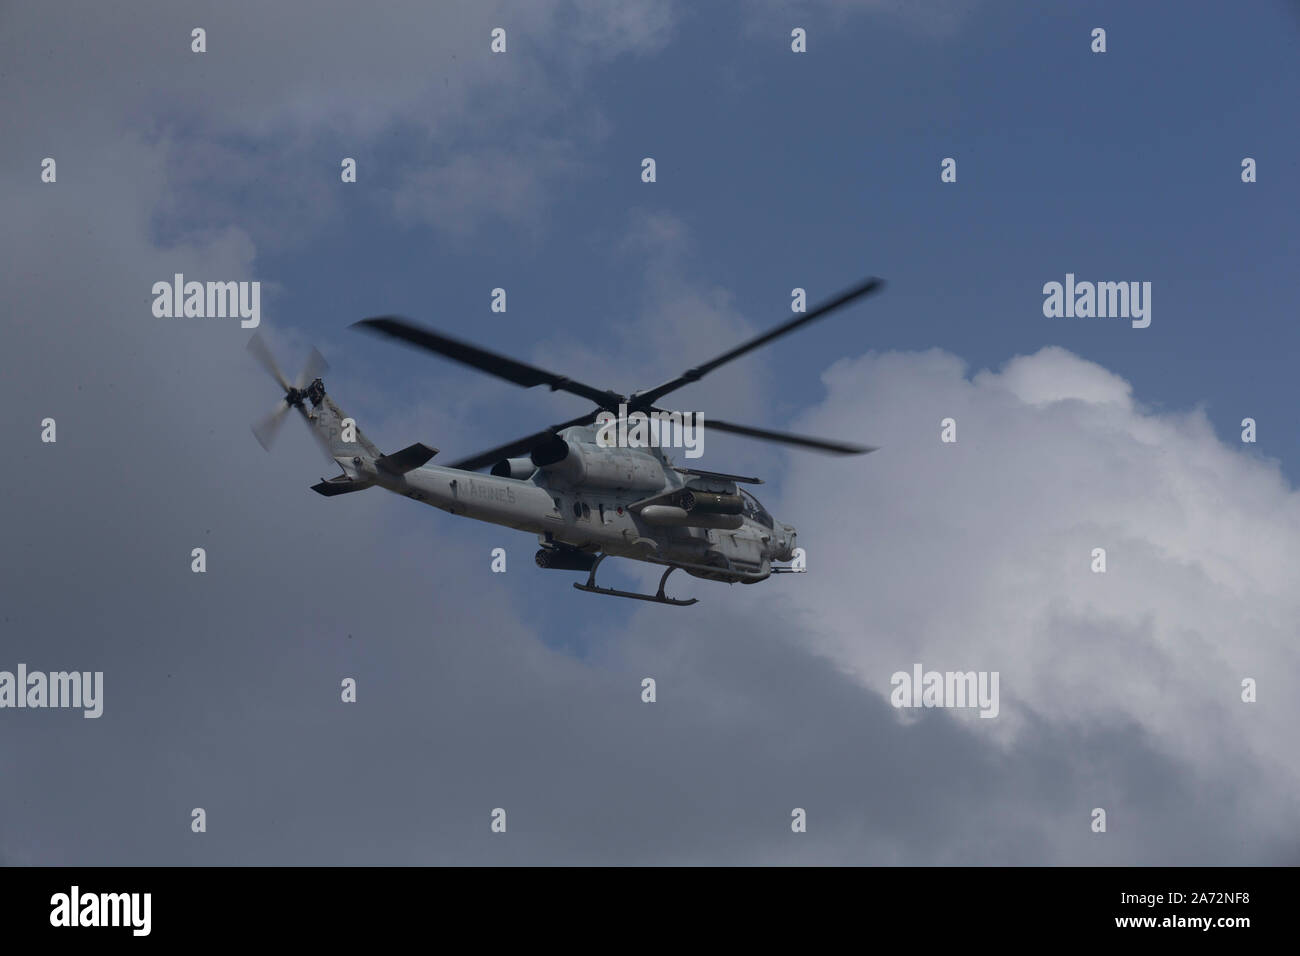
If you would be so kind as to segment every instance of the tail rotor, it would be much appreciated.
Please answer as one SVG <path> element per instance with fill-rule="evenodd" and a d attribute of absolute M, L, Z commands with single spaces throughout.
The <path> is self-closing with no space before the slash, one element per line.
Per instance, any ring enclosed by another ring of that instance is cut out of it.
<path fill-rule="evenodd" d="M 284 396 L 267 416 L 252 427 L 253 433 L 264 449 L 270 451 L 279 433 L 285 417 L 290 408 L 302 407 L 304 400 L 313 398 L 313 394 L 318 388 L 323 396 L 323 385 L 318 384 L 322 375 L 328 370 L 328 365 L 317 349 L 313 348 L 295 384 L 290 385 L 259 332 L 255 333 L 248 343 L 248 350 L 284 391 Z"/>

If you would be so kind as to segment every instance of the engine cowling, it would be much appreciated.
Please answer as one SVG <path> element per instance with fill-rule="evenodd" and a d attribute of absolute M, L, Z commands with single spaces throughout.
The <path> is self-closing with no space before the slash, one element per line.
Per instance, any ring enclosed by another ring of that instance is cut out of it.
<path fill-rule="evenodd" d="M 512 458 L 503 460 L 494 464 L 490 472 L 493 476 L 510 478 L 520 480 L 527 480 L 536 472 L 537 468 L 529 458 Z"/>
<path fill-rule="evenodd" d="M 617 447 L 603 448 L 588 444 L 574 442 L 557 436 L 542 443 L 533 449 L 530 460 L 533 465 L 571 484 L 642 491 L 658 490 L 664 486 L 665 479 L 662 467 L 653 456 L 637 450 Z"/>

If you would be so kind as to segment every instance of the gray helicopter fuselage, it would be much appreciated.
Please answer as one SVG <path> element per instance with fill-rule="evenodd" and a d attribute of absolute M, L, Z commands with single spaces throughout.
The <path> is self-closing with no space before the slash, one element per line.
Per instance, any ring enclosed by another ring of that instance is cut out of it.
<path fill-rule="evenodd" d="M 725 581 L 753 583 L 770 576 L 772 560 L 790 560 L 794 549 L 795 529 L 772 520 L 752 496 L 745 495 L 746 512 L 735 516 L 689 516 L 672 506 L 645 507 L 644 502 L 688 489 L 704 493 L 739 494 L 733 482 L 683 476 L 654 448 L 600 447 L 591 427 L 573 427 L 558 436 L 569 445 L 565 459 L 548 466 L 536 467 L 527 459 L 513 459 L 519 472 L 532 471 L 527 477 L 506 477 L 426 464 L 398 476 L 373 469 L 355 470 L 364 462 L 340 461 L 346 470 L 386 489 L 451 513 L 535 534 L 544 547 L 571 548 L 590 553 L 600 552 L 661 564 L 677 564 L 696 576 Z"/>

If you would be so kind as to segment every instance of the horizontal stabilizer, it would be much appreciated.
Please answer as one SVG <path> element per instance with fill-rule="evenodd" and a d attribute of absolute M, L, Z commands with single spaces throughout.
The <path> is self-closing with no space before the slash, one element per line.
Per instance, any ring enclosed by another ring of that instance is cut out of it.
<path fill-rule="evenodd" d="M 324 480 L 312 486 L 311 489 L 324 496 L 330 497 L 362 490 L 371 487 L 373 483 L 366 481 L 357 481 L 344 477 L 328 480 Z"/>
<path fill-rule="evenodd" d="M 417 442 L 397 452 L 377 458 L 375 462 L 378 467 L 392 474 L 402 474 L 421 467 L 437 454 L 438 450 Z"/>

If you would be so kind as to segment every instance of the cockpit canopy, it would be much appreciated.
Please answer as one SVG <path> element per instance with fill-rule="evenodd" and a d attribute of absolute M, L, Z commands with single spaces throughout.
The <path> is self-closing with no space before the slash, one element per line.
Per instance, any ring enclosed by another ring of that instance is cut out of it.
<path fill-rule="evenodd" d="M 744 515 L 770 529 L 774 528 L 773 519 L 755 497 L 746 490 L 742 488 L 740 492 L 744 500 Z"/>

